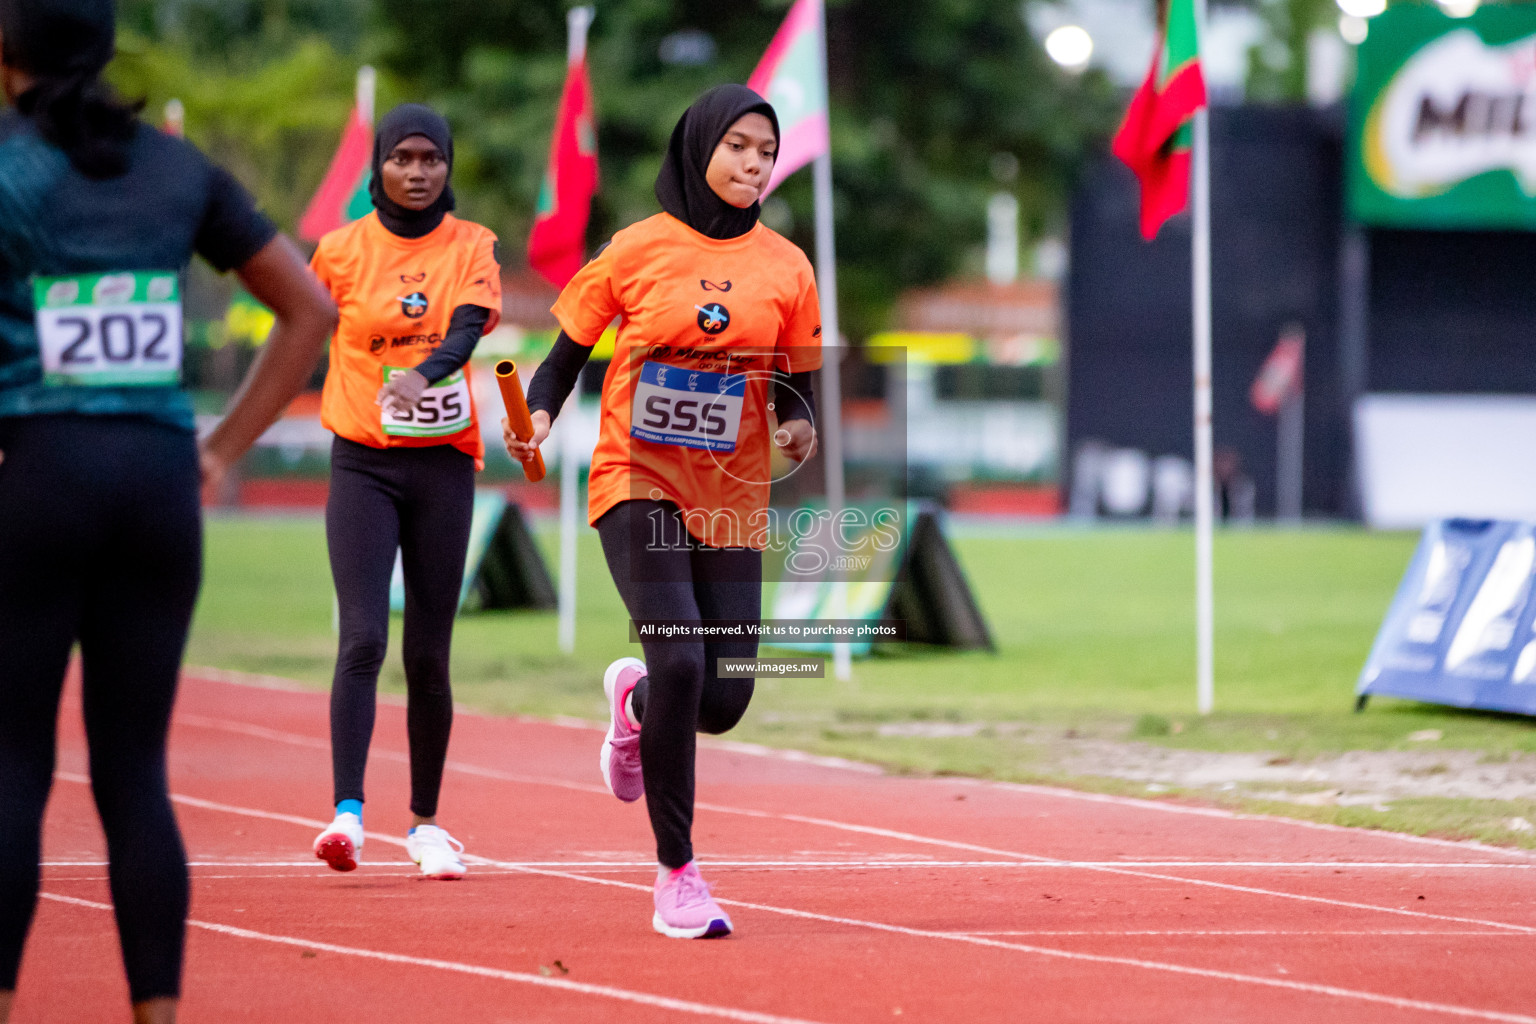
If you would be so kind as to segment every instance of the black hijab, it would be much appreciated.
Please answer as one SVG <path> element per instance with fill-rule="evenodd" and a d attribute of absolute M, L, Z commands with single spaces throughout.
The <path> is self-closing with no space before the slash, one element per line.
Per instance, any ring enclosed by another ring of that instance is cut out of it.
<path fill-rule="evenodd" d="M 37 76 L 49 78 L 95 78 L 113 57 L 115 44 L 115 5 L 113 0 L 0 0 L 0 30 L 4 37 L 4 58 L 6 63 Z"/>
<path fill-rule="evenodd" d="M 394 108 L 381 119 L 375 132 L 369 189 L 372 201 L 384 226 L 398 236 L 409 238 L 422 237 L 439 226 L 445 214 L 456 206 L 450 182 L 445 182 L 443 191 L 434 203 L 418 211 L 397 204 L 386 195 L 382 180 L 382 165 L 393 149 L 410 136 L 421 135 L 436 145 L 446 159 L 451 180 L 453 153 L 451 130 L 446 120 L 431 108 L 418 104 L 403 104 Z"/>
<path fill-rule="evenodd" d="M 742 85 L 726 84 L 709 89 L 683 114 L 673 131 L 654 191 L 664 210 L 702 234 L 715 239 L 729 239 L 749 232 L 758 221 L 761 203 L 755 202 L 746 209 L 735 207 L 719 197 L 706 181 L 706 170 L 716 148 L 730 127 L 747 113 L 761 113 L 769 119 L 777 141 L 780 129 L 772 106 L 758 94 Z"/>

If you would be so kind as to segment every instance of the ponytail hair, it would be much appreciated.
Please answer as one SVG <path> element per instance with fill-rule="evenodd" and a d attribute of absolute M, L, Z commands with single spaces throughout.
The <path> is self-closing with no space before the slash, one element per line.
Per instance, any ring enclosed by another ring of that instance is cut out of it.
<path fill-rule="evenodd" d="M 137 127 L 137 116 L 144 102 L 127 103 L 94 72 L 77 72 L 72 74 L 37 77 L 32 88 L 16 99 L 18 110 L 33 122 L 42 136 L 65 153 L 73 166 L 86 177 L 100 179 L 115 177 L 128 170 L 129 148 Z"/>

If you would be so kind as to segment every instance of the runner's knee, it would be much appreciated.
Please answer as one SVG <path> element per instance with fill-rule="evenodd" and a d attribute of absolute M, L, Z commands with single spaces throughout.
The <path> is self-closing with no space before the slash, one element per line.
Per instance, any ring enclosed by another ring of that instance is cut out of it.
<path fill-rule="evenodd" d="M 738 724 L 748 708 L 754 689 L 754 679 L 729 679 L 725 680 L 713 680 L 706 686 L 700 709 L 698 728 L 700 732 L 715 735 L 726 733 Z"/>

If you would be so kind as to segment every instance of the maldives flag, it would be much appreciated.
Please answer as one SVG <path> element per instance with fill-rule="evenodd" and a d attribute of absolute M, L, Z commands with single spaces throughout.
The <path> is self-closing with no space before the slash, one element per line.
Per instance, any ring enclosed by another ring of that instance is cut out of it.
<path fill-rule="evenodd" d="M 1111 148 L 1115 155 L 1130 167 L 1141 182 L 1140 230 L 1147 241 L 1153 239 L 1163 222 L 1187 206 L 1193 114 L 1206 105 L 1206 93 L 1199 56 L 1197 27 L 1193 0 L 1170 0 L 1161 42 L 1145 80 L 1133 98 Z"/>
<path fill-rule="evenodd" d="M 773 173 L 763 196 L 767 196 L 787 176 L 830 150 L 823 30 L 824 19 L 821 0 L 797 0 L 746 85 L 773 104 L 780 128 L 780 142 Z"/>
<path fill-rule="evenodd" d="M 300 238 L 317 242 L 323 235 L 365 215 L 372 207 L 368 190 L 373 140 L 372 126 L 354 106 L 337 150 L 317 191 L 302 215 L 298 227 Z"/>
<path fill-rule="evenodd" d="M 529 261 L 534 270 L 558 288 L 563 288 L 583 265 L 586 253 L 585 239 L 591 203 L 599 182 L 592 94 L 584 58 L 570 62 L 562 94 L 547 167 L 528 244 Z"/>

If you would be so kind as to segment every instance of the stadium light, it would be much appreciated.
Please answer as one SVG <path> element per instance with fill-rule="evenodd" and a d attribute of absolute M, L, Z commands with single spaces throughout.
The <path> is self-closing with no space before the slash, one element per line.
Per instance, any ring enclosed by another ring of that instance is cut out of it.
<path fill-rule="evenodd" d="M 1364 42 L 1368 35 L 1370 25 L 1366 19 L 1345 14 L 1339 18 L 1338 31 L 1345 42 L 1352 45 L 1358 45 Z"/>
<path fill-rule="evenodd" d="M 1059 65 L 1069 70 L 1079 71 L 1086 67 L 1091 57 L 1093 49 L 1093 41 L 1086 30 L 1076 25 L 1063 25 L 1048 33 L 1044 44 L 1048 55 Z"/>
<path fill-rule="evenodd" d="M 1336 0 L 1338 7 L 1345 15 L 1361 19 L 1368 19 L 1380 14 L 1387 8 L 1386 0 Z"/>

